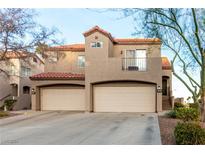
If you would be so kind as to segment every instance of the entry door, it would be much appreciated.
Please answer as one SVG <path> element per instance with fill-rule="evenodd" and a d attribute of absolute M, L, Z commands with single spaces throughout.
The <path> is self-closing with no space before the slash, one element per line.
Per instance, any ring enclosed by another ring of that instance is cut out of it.
<path fill-rule="evenodd" d="M 162 82 L 162 93 L 163 95 L 167 95 L 167 79 L 163 79 Z"/>

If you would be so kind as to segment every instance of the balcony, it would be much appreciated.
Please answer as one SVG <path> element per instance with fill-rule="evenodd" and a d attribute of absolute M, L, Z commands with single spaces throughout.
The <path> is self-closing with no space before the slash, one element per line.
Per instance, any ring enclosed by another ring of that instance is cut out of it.
<path fill-rule="evenodd" d="M 85 69 L 86 75 L 88 80 L 93 82 L 104 81 L 125 80 L 136 80 L 141 81 L 150 82 L 154 83 L 161 82 L 161 78 L 162 74 L 161 69 L 162 68 L 161 63 L 161 57 L 157 57 L 137 58 L 133 58 L 115 57 L 111 57 L 107 59 L 91 59 L 91 61 L 87 62 Z"/>
<path fill-rule="evenodd" d="M 147 58 L 122 58 L 122 70 L 135 71 L 147 71 Z"/>

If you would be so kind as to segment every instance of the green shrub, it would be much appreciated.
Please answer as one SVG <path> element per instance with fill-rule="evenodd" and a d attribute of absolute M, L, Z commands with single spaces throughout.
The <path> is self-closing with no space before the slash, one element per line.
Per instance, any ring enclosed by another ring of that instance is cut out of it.
<path fill-rule="evenodd" d="M 198 145 L 205 144 L 205 129 L 201 128 L 201 126 L 197 123 L 192 123 L 186 122 L 184 123 L 178 123 L 176 127 L 175 126 L 174 134 L 176 142 L 176 144 L 183 145 Z"/>
<path fill-rule="evenodd" d="M 185 105 L 181 103 L 176 102 L 175 104 L 174 102 L 174 108 L 176 109 L 177 108 L 181 108 L 185 107 Z"/>
<path fill-rule="evenodd" d="M 0 117 L 4 117 L 9 116 L 9 113 L 8 112 L 0 111 Z"/>
<path fill-rule="evenodd" d="M 4 102 L 4 106 L 6 106 L 7 110 L 12 110 L 15 102 L 17 101 L 15 100 L 5 100 Z"/>
<path fill-rule="evenodd" d="M 166 115 L 171 118 L 176 118 L 176 110 L 173 110 L 169 111 Z"/>
<path fill-rule="evenodd" d="M 176 118 L 182 119 L 184 121 L 198 121 L 199 119 L 199 111 L 197 109 L 193 108 L 178 108 L 176 109 L 175 110 L 176 114 Z"/>
<path fill-rule="evenodd" d="M 189 107 L 192 108 L 198 109 L 199 108 L 199 104 L 197 103 L 189 103 Z"/>

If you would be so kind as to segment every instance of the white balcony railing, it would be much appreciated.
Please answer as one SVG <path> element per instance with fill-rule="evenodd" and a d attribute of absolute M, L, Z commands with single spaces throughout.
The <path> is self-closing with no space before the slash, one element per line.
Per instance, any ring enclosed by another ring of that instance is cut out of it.
<path fill-rule="evenodd" d="M 135 71 L 147 71 L 147 58 L 122 58 L 122 70 Z"/>

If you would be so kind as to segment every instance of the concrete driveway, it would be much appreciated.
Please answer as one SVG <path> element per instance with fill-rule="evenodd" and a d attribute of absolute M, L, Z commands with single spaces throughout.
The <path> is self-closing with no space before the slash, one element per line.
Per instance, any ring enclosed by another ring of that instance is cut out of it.
<path fill-rule="evenodd" d="M 0 144 L 65 144 L 78 144 L 87 145 L 91 144 L 97 145 L 120 144 L 129 144 L 133 145 L 140 144 L 148 145 L 153 144 L 161 144 L 160 132 L 158 122 L 157 114 L 153 113 L 153 114 L 118 113 L 83 113 L 61 112 L 40 112 L 33 115 L 23 115 L 0 120 Z"/>

